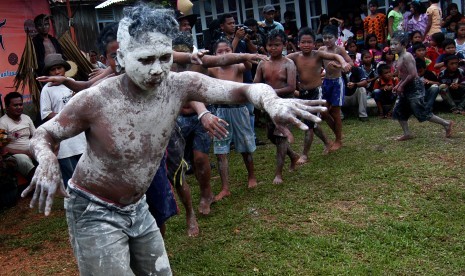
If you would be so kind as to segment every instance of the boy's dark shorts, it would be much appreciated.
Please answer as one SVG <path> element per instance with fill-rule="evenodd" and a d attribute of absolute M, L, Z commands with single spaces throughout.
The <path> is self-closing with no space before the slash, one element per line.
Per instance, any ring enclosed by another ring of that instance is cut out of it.
<path fill-rule="evenodd" d="M 303 89 L 299 90 L 299 99 L 310 100 L 320 100 L 322 97 L 322 91 L 321 86 L 315 88 L 307 90 Z M 308 129 L 312 129 L 316 127 L 316 123 L 312 121 L 308 120 L 303 120 L 303 122 L 310 128 Z M 314 115 L 319 117 L 320 113 L 311 113 Z"/>
<path fill-rule="evenodd" d="M 425 90 L 424 85 L 420 78 L 416 78 L 404 87 L 404 93 L 397 98 L 393 111 L 393 119 L 401 121 L 407 121 L 411 115 L 414 115 L 420 123 L 421 122 L 428 121 L 433 115 L 431 111 L 426 107 L 424 100 Z"/>

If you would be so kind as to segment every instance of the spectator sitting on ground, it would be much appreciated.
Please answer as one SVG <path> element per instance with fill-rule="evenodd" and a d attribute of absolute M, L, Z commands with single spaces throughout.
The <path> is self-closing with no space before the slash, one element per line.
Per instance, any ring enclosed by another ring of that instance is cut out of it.
<path fill-rule="evenodd" d="M 444 63 L 446 68 L 440 73 L 438 77 L 440 85 L 439 87 L 440 91 L 440 94 L 444 101 L 449 107 L 451 112 L 455 114 L 460 114 L 465 115 L 465 110 L 464 112 L 465 104 L 465 73 L 463 69 L 459 68 L 459 58 L 455 55 L 450 55 L 444 58 Z"/>
<path fill-rule="evenodd" d="M 2 156 L 6 156 L 5 160 L 9 163 L 9 161 L 15 164 L 15 170 L 23 176 L 29 181 L 31 180 L 35 170 L 34 160 L 29 148 L 30 139 L 33 135 L 36 129 L 35 128 L 33 122 L 29 116 L 23 113 L 23 98 L 21 94 L 17 92 L 11 92 L 6 95 L 4 99 L 6 110 L 6 114 L 0 118 L 0 129 L 6 130 L 9 143 L 5 146 L 3 148 Z"/>
<path fill-rule="evenodd" d="M 441 54 L 436 60 L 436 64 L 435 62 L 434 68 L 441 70 L 441 71 L 445 69 L 444 58 L 447 56 L 452 55 L 456 55 L 459 59 L 459 64 L 464 61 L 464 57 L 462 53 L 456 53 L 456 45 L 454 40 L 452 39 L 445 39 L 442 44 L 443 54 Z"/>
<path fill-rule="evenodd" d="M 423 60 L 425 63 L 428 71 L 432 71 L 428 69 L 428 68 L 432 61 L 428 58 L 426 58 L 426 46 L 422 43 L 418 43 L 417 41 L 412 47 L 412 53 L 416 59 L 417 58 Z"/>
<path fill-rule="evenodd" d="M 358 106 L 358 116 L 360 121 L 364 122 L 368 121 L 367 108 L 367 94 L 366 90 L 367 84 L 367 78 L 363 70 L 359 67 L 353 66 L 350 72 L 345 75 L 345 91 L 344 102 L 343 106 Z M 349 52 L 349 55 L 354 62 L 355 59 L 355 54 Z"/>
<path fill-rule="evenodd" d="M 366 50 L 363 50 L 361 54 L 362 59 L 362 63 L 360 67 L 366 76 L 367 78 L 367 88 L 366 86 L 367 93 L 367 97 L 372 95 L 373 90 L 374 82 L 378 77 L 378 75 L 374 61 L 373 56 L 370 51 Z"/>
<path fill-rule="evenodd" d="M 379 78 L 375 81 L 373 89 L 373 98 L 374 98 L 378 108 L 378 114 L 380 118 L 387 118 L 391 116 L 392 112 L 392 108 L 396 98 L 396 96 L 393 92 L 393 87 L 395 87 L 399 82 L 398 78 L 394 77 L 389 65 L 383 64 L 378 67 L 378 72 Z"/>
<path fill-rule="evenodd" d="M 426 50 L 426 57 L 430 59 L 432 63 L 427 66 L 427 69 L 439 74 L 441 70 L 439 68 L 435 68 L 434 66 L 438 57 L 443 53 L 443 50 L 441 46 L 445 38 L 444 34 L 441 32 L 437 32 L 439 33 L 434 33 L 431 37 L 429 44 L 429 45 Z"/>
<path fill-rule="evenodd" d="M 432 111 L 434 103 L 439 92 L 439 81 L 436 75 L 431 71 L 426 69 L 426 61 L 420 58 L 415 58 L 417 72 L 420 78 L 423 82 L 425 87 L 425 94 L 424 101 L 429 111 Z"/>

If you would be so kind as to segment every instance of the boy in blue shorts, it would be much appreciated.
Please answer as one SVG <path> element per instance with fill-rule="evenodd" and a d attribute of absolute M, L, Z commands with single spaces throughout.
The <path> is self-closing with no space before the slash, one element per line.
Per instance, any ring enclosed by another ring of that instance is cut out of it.
<path fill-rule="evenodd" d="M 403 135 L 397 138 L 398 141 L 408 140 L 413 138 L 408 126 L 408 119 L 413 114 L 418 120 L 420 122 L 428 121 L 442 125 L 445 130 L 445 134 L 446 138 L 450 138 L 452 134 L 453 121 L 447 121 L 433 114 L 430 109 L 426 107 L 424 100 L 425 90 L 423 82 L 418 76 L 416 69 L 414 57 L 405 49 L 408 42 L 408 35 L 403 32 L 395 32 L 392 37 L 390 47 L 393 53 L 399 56 L 396 67 L 400 81 L 392 90 L 398 94 L 398 98 L 394 107 L 393 114 L 393 118 L 399 121 L 403 131 Z"/>
<path fill-rule="evenodd" d="M 230 143 L 234 142 L 236 151 L 241 153 L 248 172 L 248 188 L 256 187 L 257 183 L 254 173 L 254 165 L 252 155 L 256 148 L 254 135 L 254 131 L 250 124 L 249 112 L 245 104 L 241 105 L 218 105 L 216 112 L 218 117 L 230 124 L 226 127 L 229 133 L 224 139 L 214 138 L 214 152 L 217 157 L 222 186 L 221 192 L 214 197 L 216 202 L 231 194 L 229 187 L 228 170 L 228 155 L 230 151 Z M 209 76 L 220 79 L 239 82 L 243 82 L 243 74 L 245 70 L 250 70 L 252 64 L 248 62 L 225 66 L 209 68 L 208 71 Z M 232 45 L 227 39 L 219 39 L 213 47 L 214 55 L 223 55 L 232 53 Z"/>
<path fill-rule="evenodd" d="M 323 81 L 322 88 L 323 93 L 322 98 L 327 101 L 328 112 L 321 114 L 323 119 L 327 122 L 329 126 L 335 134 L 335 140 L 331 149 L 333 151 L 338 150 L 342 145 L 342 130 L 341 107 L 344 103 L 345 85 L 341 73 L 341 66 L 335 63 L 334 61 L 324 60 L 324 65 L 326 72 L 325 77 Z M 341 55 L 346 62 L 353 66 L 353 62 L 346 52 L 344 48 L 337 46 L 335 43 L 338 37 L 338 27 L 333 25 L 328 25 L 322 30 L 324 46 L 319 48 L 320 51 L 324 51 L 335 54 Z"/>

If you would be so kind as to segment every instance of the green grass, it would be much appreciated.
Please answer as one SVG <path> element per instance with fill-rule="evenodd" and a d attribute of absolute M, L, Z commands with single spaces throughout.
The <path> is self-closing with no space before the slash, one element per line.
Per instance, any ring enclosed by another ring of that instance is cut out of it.
<path fill-rule="evenodd" d="M 465 187 L 464 142 L 465 118 L 440 114 L 457 122 L 454 138 L 445 140 L 443 128 L 433 124 L 411 121 L 411 127 L 416 139 L 398 143 L 392 139 L 401 133 L 400 126 L 395 121 L 372 118 L 367 124 L 348 117 L 343 124 L 344 146 L 340 151 L 324 156 L 322 142 L 316 139 L 310 153 L 310 162 L 293 173 L 285 172 L 283 185 L 273 185 L 275 162 L 275 147 L 270 143 L 258 148 L 254 156 L 258 187 L 251 190 L 247 188 L 245 167 L 239 154 L 233 152 L 230 157 L 230 177 L 232 196 L 213 205 L 211 215 L 198 217 L 201 233 L 197 238 L 187 238 L 184 211 L 181 207 L 181 214 L 168 221 L 165 243 L 175 275 L 370 275 L 465 275 Z M 36 245 L 35 241 L 66 237 L 67 233 L 63 218 L 43 219 L 22 230 L 21 237 L 31 237 L 20 241 L 14 236 L 0 236 L 0 243 L 12 247 L 24 247 L 33 250 Z M 200 200 L 196 179 L 191 176 L 187 178 L 191 186 L 195 208 Z M 294 130 L 297 142 L 291 146 L 300 153 L 302 145 L 302 131 Z M 213 170 L 212 186 L 216 194 L 221 189 L 217 171 Z M 258 136 L 265 141 L 264 130 L 258 129 Z M 327 135 L 333 136 L 324 125 Z"/>

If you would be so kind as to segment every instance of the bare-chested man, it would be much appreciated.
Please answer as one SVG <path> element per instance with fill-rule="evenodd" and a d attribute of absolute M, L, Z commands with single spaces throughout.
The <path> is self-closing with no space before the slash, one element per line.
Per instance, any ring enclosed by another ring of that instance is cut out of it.
<path fill-rule="evenodd" d="M 341 107 L 344 103 L 345 85 L 341 75 L 341 66 L 334 66 L 334 62 L 327 60 L 329 61 L 324 61 L 326 72 L 322 87 L 323 97 L 327 102 L 328 112 L 321 114 L 323 119 L 327 122 L 329 126 L 335 134 L 335 140 L 332 146 L 331 150 L 338 150 L 342 145 L 342 128 Z M 324 46 L 319 48 L 320 51 L 341 55 L 345 61 L 351 65 L 354 65 L 344 48 L 337 46 L 335 43 L 338 36 L 338 27 L 334 25 L 328 25 L 323 30 L 323 34 Z"/>
<path fill-rule="evenodd" d="M 274 88 L 278 96 L 285 98 L 292 98 L 296 87 L 296 68 L 293 62 L 289 59 L 282 56 L 282 51 L 287 41 L 287 37 L 283 31 L 279 30 L 273 30 L 268 33 L 266 48 L 270 56 L 270 60 L 259 63 L 255 76 L 254 83 L 259 83 L 263 82 Z M 290 171 L 294 170 L 297 162 L 300 156 L 291 149 L 289 142 L 293 142 L 293 137 L 288 128 L 275 127 L 272 122 L 268 122 L 267 125 L 268 138 L 277 146 L 277 155 L 276 160 L 277 164 L 273 184 L 279 184 L 283 182 L 282 172 L 287 154 L 291 160 Z"/>
<path fill-rule="evenodd" d="M 398 141 L 402 141 L 412 139 L 413 137 L 408 126 L 408 119 L 413 114 L 419 122 L 428 121 L 442 125 L 445 130 L 445 134 L 446 138 L 450 138 L 452 134 L 453 121 L 447 121 L 433 114 L 430 109 L 426 107 L 424 100 L 425 92 L 424 83 L 418 76 L 414 57 L 405 48 L 409 41 L 408 34 L 401 32 L 396 32 L 392 35 L 390 49 L 394 54 L 398 54 L 399 57 L 396 63 L 396 68 L 400 81 L 393 89 L 398 95 L 393 111 L 393 118 L 399 121 L 403 131 L 403 135 L 397 138 Z"/>
<path fill-rule="evenodd" d="M 307 27 L 300 30 L 298 36 L 298 44 L 301 51 L 287 55 L 288 58 L 294 61 L 297 69 L 299 83 L 298 84 L 298 90 L 296 90 L 295 96 L 301 99 L 312 100 L 316 100 L 321 99 L 322 94 L 321 89 L 321 71 L 324 59 L 336 61 L 345 69 L 342 70 L 350 70 L 350 66 L 340 55 L 322 51 L 314 51 L 314 45 L 315 37 L 314 32 L 309 28 Z M 322 140 L 325 146 L 324 154 L 328 153 L 332 144 L 323 131 L 320 125 L 310 121 L 304 121 L 310 129 L 305 132 L 303 151 L 297 163 L 299 166 L 308 162 L 308 153 L 313 141 L 314 133 Z"/>
<path fill-rule="evenodd" d="M 228 155 L 230 151 L 231 142 L 234 142 L 235 148 L 237 152 L 241 153 L 245 165 L 248 173 L 248 187 L 253 188 L 257 186 L 257 181 L 254 172 L 254 166 L 252 154 L 256 148 L 254 136 L 254 131 L 250 123 L 248 108 L 244 105 L 218 105 L 216 111 L 216 115 L 230 124 L 227 127 L 228 131 L 228 135 L 222 139 L 214 138 L 214 153 L 217 157 L 220 176 L 222 184 L 222 189 L 219 194 L 214 198 L 216 202 L 230 195 L 229 182 L 229 168 Z M 241 63 L 227 66 L 208 68 L 208 75 L 222 80 L 228 80 L 243 83 L 243 75 L 246 70 L 250 70 L 253 65 L 249 62 Z M 233 47 L 229 40 L 221 39 L 214 44 L 213 49 L 215 55 L 220 56 L 229 54 L 233 52 Z"/>
<path fill-rule="evenodd" d="M 39 128 L 31 143 L 31 149 L 39 164 L 30 186 L 23 192 L 23 196 L 35 189 L 30 207 L 39 206 L 39 210 L 49 216 L 55 193 L 66 196 L 65 207 L 71 240 L 81 275 L 120 275 L 171 275 L 171 269 L 162 238 L 154 220 L 148 211 L 144 195 L 157 169 L 168 141 L 181 105 L 190 100 L 226 103 L 251 101 L 259 108 L 265 109 L 277 125 L 292 123 L 305 130 L 306 126 L 296 117 L 320 121 L 309 112 L 324 112 L 324 108 L 310 106 L 322 104 L 322 101 L 283 100 L 277 97 L 273 89 L 265 85 L 247 85 L 213 79 L 193 72 L 177 73 L 170 72 L 172 61 L 172 37 L 179 30 L 172 11 L 152 8 L 143 4 L 126 9 L 118 31 L 118 61 L 127 73 L 106 80 L 95 86 L 81 92 L 71 99 L 59 114 Z M 66 192 L 61 178 L 57 159 L 52 150 L 60 141 L 78 134 L 86 131 L 87 149 L 80 160 Z"/>

